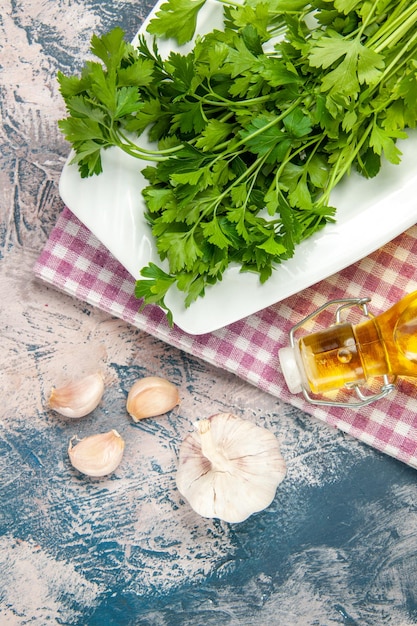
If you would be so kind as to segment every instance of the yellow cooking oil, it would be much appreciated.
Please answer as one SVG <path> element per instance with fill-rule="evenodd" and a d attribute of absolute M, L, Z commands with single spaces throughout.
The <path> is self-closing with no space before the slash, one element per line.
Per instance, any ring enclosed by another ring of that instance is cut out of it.
<path fill-rule="evenodd" d="M 361 385 L 376 377 L 384 375 L 394 376 L 417 377 L 417 292 L 412 292 L 385 312 L 376 317 L 370 316 L 366 320 L 354 325 L 347 322 L 338 323 L 325 330 L 301 337 L 298 343 L 298 360 L 304 371 L 304 377 L 313 393 L 320 393 L 354 385 Z"/>

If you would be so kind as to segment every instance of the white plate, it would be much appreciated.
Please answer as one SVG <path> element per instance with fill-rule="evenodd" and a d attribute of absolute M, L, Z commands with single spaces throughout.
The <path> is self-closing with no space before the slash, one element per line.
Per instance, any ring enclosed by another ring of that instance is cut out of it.
<path fill-rule="evenodd" d="M 338 208 L 336 224 L 331 224 L 296 248 L 295 256 L 278 267 L 268 281 L 262 286 L 256 274 L 240 273 L 238 267 L 229 267 L 221 282 L 207 289 L 205 295 L 186 309 L 183 303 L 183 294 L 173 287 L 166 296 L 166 303 L 172 311 L 175 324 L 187 333 L 198 335 L 216 330 L 284 299 L 337 272 L 369 254 L 403 232 L 417 221 L 417 168 L 415 163 L 417 151 L 417 133 L 413 131 L 408 139 L 398 143 L 403 155 L 401 164 L 396 166 L 385 163 L 379 175 L 370 181 L 355 174 L 338 185 L 331 197 L 331 204 Z M 60 177 L 60 195 L 70 209 L 136 279 L 140 277 L 140 270 L 151 261 L 160 264 L 152 236 L 143 215 L 145 207 L 141 191 L 146 182 L 140 172 L 145 163 L 116 149 L 110 149 L 103 154 L 103 174 L 85 179 L 80 178 L 77 166 L 70 165 L 71 154 Z M 202 34 L 221 24 L 220 3 L 209 3 L 199 15 L 198 32 Z M 160 45 L 161 54 L 166 55 L 171 50 L 179 50 L 173 41 L 168 41 Z M 139 31 L 143 33 L 147 23 L 159 8 L 160 1 Z M 142 138 L 139 144 L 148 146 Z"/>

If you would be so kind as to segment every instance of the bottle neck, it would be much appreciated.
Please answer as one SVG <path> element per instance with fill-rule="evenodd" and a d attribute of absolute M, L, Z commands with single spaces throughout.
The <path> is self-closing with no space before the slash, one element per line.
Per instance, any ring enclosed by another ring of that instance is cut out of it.
<path fill-rule="evenodd" d="M 387 374 L 396 376 L 417 377 L 417 292 L 413 292 L 404 298 L 384 313 L 372 319 L 383 344 L 387 366 Z"/>

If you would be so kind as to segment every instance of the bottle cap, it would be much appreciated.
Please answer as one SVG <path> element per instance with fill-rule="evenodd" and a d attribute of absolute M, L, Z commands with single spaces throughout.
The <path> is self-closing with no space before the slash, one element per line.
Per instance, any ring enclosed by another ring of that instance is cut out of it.
<path fill-rule="evenodd" d="M 279 359 L 283 375 L 284 375 L 285 381 L 289 390 L 292 394 L 299 394 L 302 390 L 302 378 L 296 359 L 295 349 L 291 347 L 280 348 L 278 352 Z"/>

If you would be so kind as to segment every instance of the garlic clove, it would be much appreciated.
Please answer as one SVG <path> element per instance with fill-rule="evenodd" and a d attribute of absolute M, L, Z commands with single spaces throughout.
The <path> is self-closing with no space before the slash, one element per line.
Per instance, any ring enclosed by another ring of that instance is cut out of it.
<path fill-rule="evenodd" d="M 75 418 L 84 417 L 95 409 L 98 405 L 104 393 L 104 380 L 102 374 L 98 372 L 97 373 L 89 375 L 79 380 L 70 382 L 59 388 L 53 388 L 48 401 L 51 408 L 60 414 L 66 417 Z"/>
<path fill-rule="evenodd" d="M 129 391 L 126 405 L 127 411 L 136 423 L 142 419 L 162 415 L 173 409 L 180 402 L 179 393 L 175 385 L 169 381 L 160 377 L 150 376 L 137 380 Z"/>
<path fill-rule="evenodd" d="M 181 445 L 176 480 L 178 489 L 195 511 L 204 517 L 221 519 L 233 523 L 244 521 L 252 514 L 268 507 L 274 499 L 278 484 L 284 479 L 286 472 L 286 464 L 280 452 L 278 441 L 273 433 L 250 422 L 242 419 L 230 413 L 221 413 L 195 423 L 196 431 L 187 436 Z"/>
<path fill-rule="evenodd" d="M 100 477 L 105 476 L 111 473 L 117 468 L 121 461 L 124 453 L 125 443 L 123 439 L 117 431 L 113 429 L 108 432 L 89 436 L 80 440 L 74 446 L 73 442 L 74 438 L 70 439 L 68 450 L 69 457 L 72 465 L 82 473 L 92 477 Z"/>

